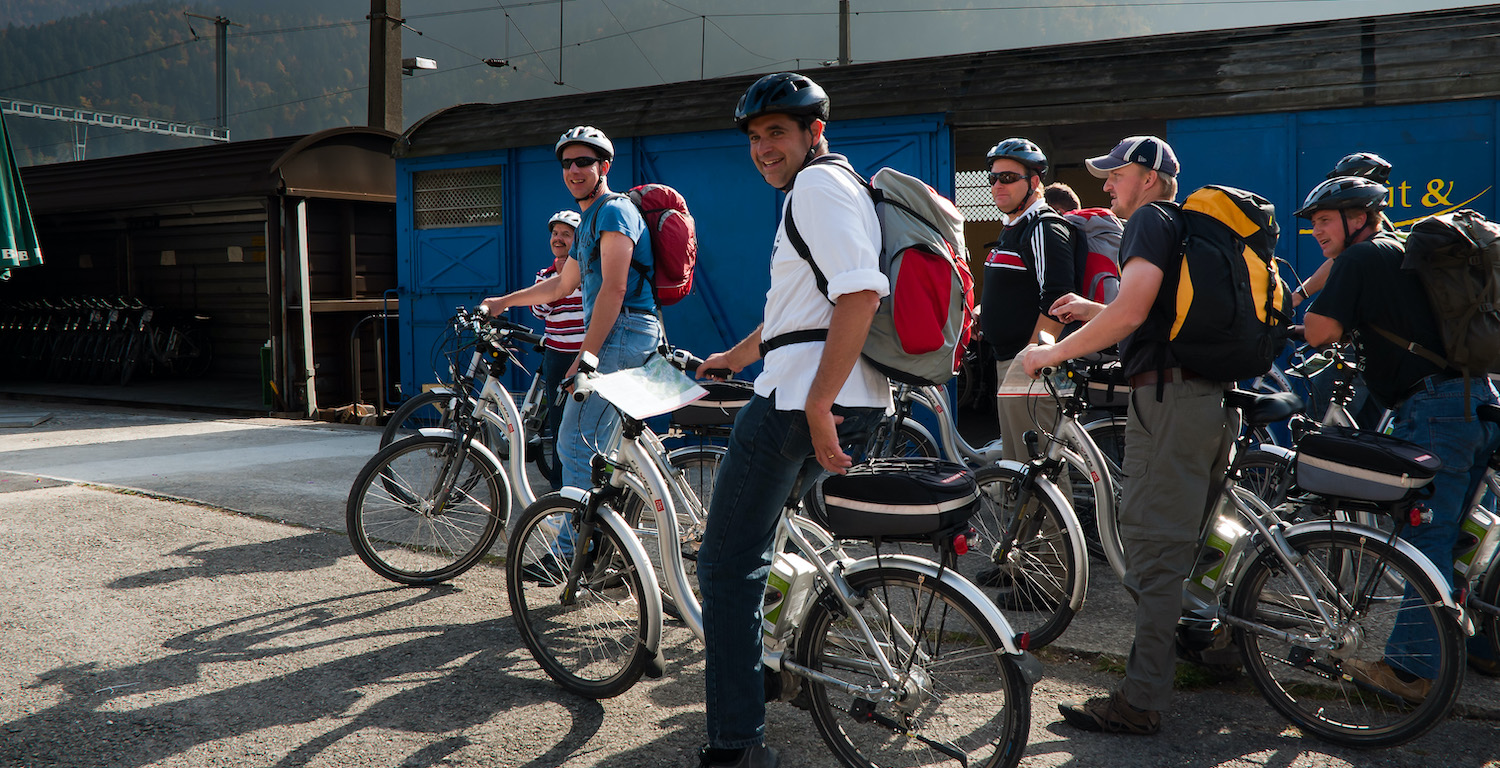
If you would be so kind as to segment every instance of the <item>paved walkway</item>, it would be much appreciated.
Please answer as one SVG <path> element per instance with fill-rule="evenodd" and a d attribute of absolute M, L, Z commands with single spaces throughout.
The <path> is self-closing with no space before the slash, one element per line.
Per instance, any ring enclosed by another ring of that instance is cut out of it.
<path fill-rule="evenodd" d="M 344 499 L 350 482 L 379 440 L 372 428 L 258 418 L 192 417 L 186 414 L 12 403 L 0 409 L 0 421 L 34 425 L 0 429 L 0 557 L 9 564 L 0 639 L 0 766 L 199 765 L 685 765 L 701 734 L 701 648 L 683 629 L 669 631 L 671 674 L 609 702 L 578 702 L 547 682 L 514 635 L 499 574 L 475 570 L 447 588 L 398 590 L 363 568 L 342 536 Z M 1460 697 L 1460 716 L 1405 748 L 1368 753 L 1338 750 L 1297 736 L 1244 683 L 1184 693 L 1160 740 L 1081 736 L 1059 725 L 1054 706 L 1059 699 L 1099 693 L 1114 674 L 1087 661 L 1097 653 L 1122 656 L 1129 647 L 1128 599 L 1103 567 L 1095 568 L 1088 604 L 1048 660 L 1047 678 L 1036 688 L 1028 766 L 1085 765 L 1500 765 L 1500 682 L 1470 675 Z M 831 762 L 802 712 L 776 706 L 771 723 L 773 739 L 787 747 L 788 767 Z M 74 483 L 92 483 L 193 500 L 257 516 L 86 487 Z"/>

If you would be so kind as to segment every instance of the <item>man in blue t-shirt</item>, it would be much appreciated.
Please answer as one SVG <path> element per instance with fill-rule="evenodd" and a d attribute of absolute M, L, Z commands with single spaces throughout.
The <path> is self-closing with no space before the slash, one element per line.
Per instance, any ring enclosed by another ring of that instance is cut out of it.
<path fill-rule="evenodd" d="M 606 178 L 615 151 L 605 133 L 591 126 L 578 126 L 564 133 L 554 146 L 566 188 L 578 203 L 583 214 L 566 262 L 557 275 L 524 289 L 485 300 L 481 306 L 493 314 L 510 307 L 548 303 L 563 298 L 581 285 L 587 329 L 580 349 L 597 355 L 599 372 L 607 373 L 643 365 L 661 343 L 662 335 L 650 282 L 652 256 L 646 221 L 627 196 L 610 192 Z M 601 399 L 591 398 L 581 404 L 569 398 L 557 436 L 564 485 L 589 488 L 591 456 L 619 426 L 618 417 Z M 564 541 L 559 554 L 571 555 L 569 542 Z M 579 368 L 576 359 L 565 374 L 571 377 Z"/>

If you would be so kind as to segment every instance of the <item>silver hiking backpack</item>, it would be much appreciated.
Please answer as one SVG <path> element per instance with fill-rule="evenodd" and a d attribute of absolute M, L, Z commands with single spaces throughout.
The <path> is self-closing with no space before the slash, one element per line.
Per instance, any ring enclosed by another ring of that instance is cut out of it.
<path fill-rule="evenodd" d="M 845 169 L 869 191 L 881 229 L 880 269 L 890 279 L 890 293 L 881 300 L 861 354 L 889 379 L 915 385 L 942 385 L 951 379 L 970 336 L 973 319 L 973 279 L 964 253 L 963 216 L 954 205 L 919 179 L 889 168 L 880 169 L 867 183 L 841 155 L 827 154 L 813 160 Z M 788 239 L 800 256 L 810 264 L 820 292 L 827 294 L 827 280 L 797 229 L 788 204 L 785 223 Z M 812 329 L 781 334 L 761 344 L 762 355 L 782 345 L 826 340 L 828 329 Z"/>

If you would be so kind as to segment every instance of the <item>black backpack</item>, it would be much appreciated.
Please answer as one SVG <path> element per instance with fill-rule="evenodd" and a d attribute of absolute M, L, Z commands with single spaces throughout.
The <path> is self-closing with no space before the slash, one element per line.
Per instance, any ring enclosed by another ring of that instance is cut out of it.
<path fill-rule="evenodd" d="M 1462 374 L 1467 379 L 1500 369 L 1500 224 L 1489 221 L 1476 211 L 1464 209 L 1453 213 L 1429 217 L 1416 223 L 1405 241 L 1406 254 L 1401 267 L 1416 272 L 1428 296 L 1440 330 L 1446 356 L 1405 339 L 1377 326 L 1376 330 L 1394 343 L 1441 367 Z"/>
<path fill-rule="evenodd" d="M 1284 347 L 1292 320 L 1290 292 L 1278 273 L 1274 250 L 1279 234 L 1272 203 L 1253 193 L 1225 186 L 1209 185 L 1192 192 L 1180 207 L 1171 203 L 1154 203 L 1178 221 L 1182 234 L 1178 270 L 1163 275 L 1163 290 L 1170 286 L 1173 308 L 1169 317 L 1160 318 L 1173 356 L 1181 366 L 1213 380 L 1234 381 L 1265 374 Z"/>

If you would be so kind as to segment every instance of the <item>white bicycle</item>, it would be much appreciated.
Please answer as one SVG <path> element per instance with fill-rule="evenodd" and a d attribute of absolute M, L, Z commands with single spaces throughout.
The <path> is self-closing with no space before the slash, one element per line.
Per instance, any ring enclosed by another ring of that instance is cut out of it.
<path fill-rule="evenodd" d="M 805 704 L 825 741 L 845 766 L 923 765 L 949 761 L 972 766 L 1014 766 L 1022 755 L 1028 735 L 1031 685 L 1040 666 L 1018 646 L 1006 620 L 973 584 L 939 563 L 897 553 L 853 558 L 838 539 L 788 505 L 778 523 L 778 562 L 795 575 L 778 594 L 767 593 L 778 606 L 765 638 L 764 664 L 781 684 L 782 696 Z M 661 589 L 666 589 L 688 629 L 703 638 L 701 608 L 676 541 L 679 504 L 693 504 L 672 483 L 667 451 L 639 417 L 624 413 L 620 433 L 595 459 L 597 485 L 588 491 L 568 488 L 540 499 L 519 518 L 507 548 L 507 579 L 513 617 L 527 646 L 549 676 L 573 693 L 596 698 L 619 695 L 645 674 L 663 674 Z M 637 503 L 657 513 L 661 583 L 635 527 L 620 510 Z M 608 384 L 642 373 L 637 369 L 602 377 L 580 373 L 575 396 L 619 397 Z M 571 558 L 559 552 L 559 538 L 573 541 Z"/>

